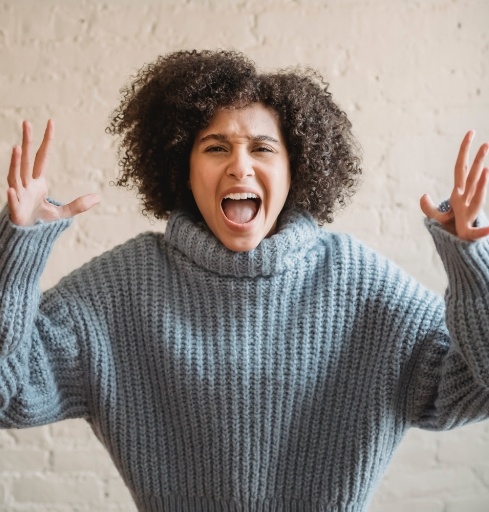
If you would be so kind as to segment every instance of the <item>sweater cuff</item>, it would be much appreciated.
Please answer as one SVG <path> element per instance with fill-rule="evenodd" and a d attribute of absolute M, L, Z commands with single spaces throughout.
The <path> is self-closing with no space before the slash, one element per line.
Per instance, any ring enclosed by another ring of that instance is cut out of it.
<path fill-rule="evenodd" d="M 33 226 L 20 226 L 11 222 L 7 205 L 0 213 L 0 246 L 2 250 L 0 256 L 0 284 L 5 287 L 10 280 L 26 279 L 30 281 L 39 278 L 43 270 L 54 243 L 58 237 L 71 223 L 73 219 L 62 219 L 50 222 L 39 221 Z"/>
<path fill-rule="evenodd" d="M 432 236 L 437 250 L 442 260 L 449 279 L 449 294 L 457 298 L 466 298 L 468 290 L 473 298 L 487 295 L 489 287 L 489 236 L 473 241 L 466 241 L 461 239 L 449 232 L 437 221 L 430 219 L 425 219 L 425 224 Z M 476 220 L 476 226 L 487 225 L 487 217 L 483 214 Z"/>

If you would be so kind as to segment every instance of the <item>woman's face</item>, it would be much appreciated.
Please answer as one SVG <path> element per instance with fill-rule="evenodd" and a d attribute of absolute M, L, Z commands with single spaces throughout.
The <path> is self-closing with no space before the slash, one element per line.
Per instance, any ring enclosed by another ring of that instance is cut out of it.
<path fill-rule="evenodd" d="M 217 238 L 229 249 L 235 251 L 251 251 L 265 238 L 274 233 L 278 217 L 285 203 L 290 187 L 290 173 L 288 153 L 275 110 L 259 103 L 243 108 L 220 109 L 211 120 L 210 124 L 197 134 L 190 155 L 190 187 L 197 205 L 207 225 Z"/>

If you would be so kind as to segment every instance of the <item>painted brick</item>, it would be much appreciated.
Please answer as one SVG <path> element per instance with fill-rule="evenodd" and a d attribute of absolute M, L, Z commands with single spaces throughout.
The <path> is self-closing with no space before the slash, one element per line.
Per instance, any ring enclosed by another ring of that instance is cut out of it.
<path fill-rule="evenodd" d="M 89 472 L 98 474 L 119 475 L 112 461 L 106 451 L 101 447 L 90 450 L 86 448 L 82 448 L 67 450 L 60 447 L 52 450 L 52 469 L 56 472 Z"/>
<path fill-rule="evenodd" d="M 439 436 L 439 450 L 438 457 L 441 463 L 457 465 L 460 464 L 464 465 L 488 463 L 489 457 L 489 451 L 487 447 L 487 440 L 482 435 L 484 426 L 481 424 L 477 425 L 470 425 L 463 429 L 459 429 Z"/>
<path fill-rule="evenodd" d="M 49 474 L 45 474 L 41 476 L 24 476 L 20 478 L 13 484 L 12 491 L 12 495 L 15 501 L 21 503 L 49 503 L 72 504 L 85 504 L 98 503 L 103 500 L 102 484 L 99 478 L 90 476 L 85 476 L 70 480 L 64 479 L 56 475 Z"/>
<path fill-rule="evenodd" d="M 418 469 L 403 470 L 403 472 L 390 480 L 391 488 L 390 494 L 405 499 L 416 496 L 420 498 L 425 498 L 429 496 L 446 496 L 458 493 L 465 495 L 471 494 L 473 495 L 484 491 L 484 485 L 478 480 L 473 478 L 473 474 L 470 469 L 463 467 L 456 469 L 446 469 L 437 467 L 430 470 Z"/>
<path fill-rule="evenodd" d="M 13 437 L 9 431 L 4 430 L 0 430 L 0 449 L 13 447 L 15 443 L 15 441 Z"/>
<path fill-rule="evenodd" d="M 129 491 L 123 482 L 119 479 L 114 478 L 110 478 L 107 483 L 106 492 L 109 500 L 114 503 L 127 504 L 132 502 L 132 499 L 130 495 Z"/>
<path fill-rule="evenodd" d="M 438 453 L 438 443 L 436 434 L 423 432 L 419 430 L 413 429 L 406 436 L 402 442 L 398 450 L 395 454 L 391 463 L 391 468 L 401 473 L 407 470 L 417 470 L 422 462 L 423 468 L 432 468 L 438 465 L 437 455 Z M 422 455 L 422 460 L 419 459 Z"/>
<path fill-rule="evenodd" d="M 392 501 L 390 501 L 383 503 L 377 500 L 375 500 L 371 503 L 370 508 L 373 512 L 396 512 L 445 512 L 444 504 L 443 500 L 436 500 L 410 499 L 400 503 L 396 503 L 394 509 Z M 473 509 L 465 509 L 466 512 Z"/>
<path fill-rule="evenodd" d="M 468 496 L 450 501 L 446 508 L 445 507 L 444 512 L 487 512 L 489 505 L 489 494 L 479 498 L 475 498 L 472 496 Z"/>
<path fill-rule="evenodd" d="M 13 471 L 45 471 L 48 467 L 48 457 L 49 453 L 45 450 L 30 450 L 24 447 L 19 447 L 15 449 L 4 449 L 1 451 L 0 466 L 0 472 Z"/>
<path fill-rule="evenodd" d="M 31 446 L 35 449 L 42 448 L 47 448 L 51 447 L 52 443 L 52 439 L 49 433 L 48 427 L 43 427 L 39 428 L 17 429 L 10 430 L 10 433 L 15 440 L 18 445 L 24 447 Z"/>
<path fill-rule="evenodd" d="M 86 446 L 89 444 L 93 445 L 98 443 L 86 422 L 78 420 L 67 420 L 52 425 L 49 427 L 57 446 L 77 446 L 81 445 Z"/>

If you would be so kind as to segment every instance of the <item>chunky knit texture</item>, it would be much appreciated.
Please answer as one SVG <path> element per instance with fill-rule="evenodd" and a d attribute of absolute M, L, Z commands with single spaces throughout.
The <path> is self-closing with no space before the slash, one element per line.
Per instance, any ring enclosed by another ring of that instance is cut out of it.
<path fill-rule="evenodd" d="M 107 448 L 141 511 L 291 511 L 364 511 L 371 493 L 408 426 L 442 430 L 489 416 L 489 241 L 460 242 L 434 222 L 427 222 L 449 276 L 446 305 L 396 267 L 349 236 L 320 230 L 309 216 L 297 212 L 282 219 L 278 232 L 249 253 L 233 253 L 223 247 L 203 225 L 196 224 L 182 212 L 172 215 L 165 234 L 145 233 L 91 261 L 41 296 L 37 283 L 55 238 L 70 222 L 64 221 L 27 227 L 13 226 L 5 210 L 0 219 L 1 322 L 0 327 L 0 427 L 26 427 L 83 416 Z"/>

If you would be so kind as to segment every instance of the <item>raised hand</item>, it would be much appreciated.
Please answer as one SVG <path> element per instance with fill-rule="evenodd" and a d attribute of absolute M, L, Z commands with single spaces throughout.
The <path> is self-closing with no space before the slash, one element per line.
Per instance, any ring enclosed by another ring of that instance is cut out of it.
<path fill-rule="evenodd" d="M 475 240 L 489 235 L 489 227 L 474 227 L 474 222 L 481 212 L 486 200 L 487 186 L 489 178 L 489 168 L 484 167 L 484 161 L 489 149 L 489 143 L 484 143 L 479 149 L 469 171 L 469 150 L 474 134 L 472 130 L 465 135 L 461 145 L 455 167 L 454 176 L 454 187 L 450 197 L 450 208 L 445 213 L 439 210 L 428 194 L 423 195 L 420 201 L 421 209 L 428 218 L 437 220 L 448 230 L 463 240 Z"/>
<path fill-rule="evenodd" d="M 45 173 L 47 159 L 54 134 L 54 122 L 50 119 L 47 124 L 42 142 L 36 154 L 33 165 L 31 164 L 30 149 L 32 138 L 32 129 L 30 124 L 25 120 L 22 126 L 23 130 L 22 147 L 17 146 L 13 148 L 8 176 L 8 184 L 7 197 L 11 221 L 15 224 L 25 226 L 35 224 L 38 220 L 47 222 L 59 219 L 72 217 L 89 209 L 98 203 L 100 198 L 95 194 L 89 194 L 78 198 L 66 205 L 57 206 L 47 201 L 48 186 Z"/>

